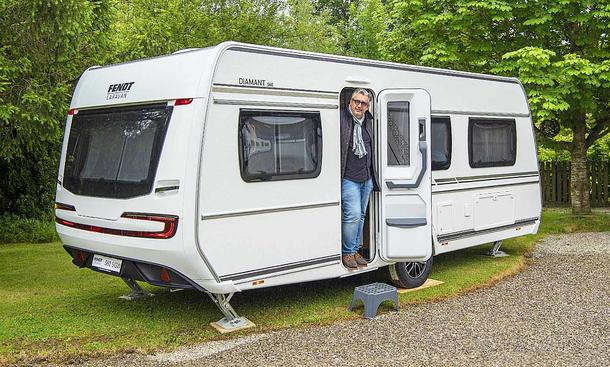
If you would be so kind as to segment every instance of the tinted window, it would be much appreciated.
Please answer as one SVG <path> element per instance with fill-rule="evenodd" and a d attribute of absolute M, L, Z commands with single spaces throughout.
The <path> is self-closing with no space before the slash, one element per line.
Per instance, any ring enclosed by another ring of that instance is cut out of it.
<path fill-rule="evenodd" d="M 316 112 L 291 112 L 273 111 L 241 110 L 239 120 L 239 150 L 241 174 L 243 179 L 248 182 L 259 181 L 310 178 L 318 176 L 321 170 L 322 142 L 320 114 Z"/>
<path fill-rule="evenodd" d="M 432 132 L 431 141 L 432 170 L 443 170 L 448 169 L 451 163 L 451 126 L 449 117 L 432 117 L 431 122 L 432 122 L 431 129 Z"/>
<path fill-rule="evenodd" d="M 469 158 L 470 166 L 474 168 L 484 167 L 505 166 L 510 166 L 514 164 L 516 159 L 516 133 L 515 120 L 511 119 L 491 119 L 469 118 Z"/>
<path fill-rule="evenodd" d="M 164 105 L 140 106 L 126 108 L 82 111 L 73 116 L 69 137 L 64 174 L 64 187 L 75 194 L 89 196 L 116 198 L 128 198 L 147 194 L 151 192 L 161 150 L 172 108 Z"/>
<path fill-rule="evenodd" d="M 388 166 L 410 165 L 409 138 L 409 102 L 403 101 L 399 102 L 388 102 L 387 106 L 388 110 L 387 133 L 387 161 Z"/>

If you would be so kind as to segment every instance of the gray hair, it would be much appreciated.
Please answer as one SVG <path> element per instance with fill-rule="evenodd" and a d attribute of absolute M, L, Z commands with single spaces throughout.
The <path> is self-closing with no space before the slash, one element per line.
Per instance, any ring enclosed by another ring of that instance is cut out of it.
<path fill-rule="evenodd" d="M 366 89 L 360 88 L 356 89 L 355 89 L 352 94 L 351 97 L 352 99 L 355 95 L 360 94 L 366 96 L 367 96 L 370 102 L 371 98 L 370 94 Z"/>

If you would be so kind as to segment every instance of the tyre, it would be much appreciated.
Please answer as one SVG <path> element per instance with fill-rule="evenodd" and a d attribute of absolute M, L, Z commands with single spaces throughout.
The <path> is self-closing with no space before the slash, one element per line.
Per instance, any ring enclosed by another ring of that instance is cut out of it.
<path fill-rule="evenodd" d="M 427 261 L 421 262 L 401 262 L 393 264 L 388 267 L 392 283 L 396 286 L 402 288 L 416 288 L 424 284 L 427 279 L 431 269 L 433 261 L 432 255 Z"/>

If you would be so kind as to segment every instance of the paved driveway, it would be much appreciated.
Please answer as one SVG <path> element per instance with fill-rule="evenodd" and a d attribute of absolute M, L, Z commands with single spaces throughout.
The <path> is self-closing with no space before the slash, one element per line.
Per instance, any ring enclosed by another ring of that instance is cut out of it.
<path fill-rule="evenodd" d="M 365 319 L 341 323 L 330 326 L 290 330 L 252 336 L 231 341 L 213 342 L 171 353 L 152 356 L 127 356 L 104 362 L 120 366 L 132 365 L 149 366 L 373 366 L 387 365 L 414 366 L 462 366 L 466 365 L 499 366 L 561 365 L 566 366 L 610 366 L 610 232 L 553 236 L 537 246 L 532 265 L 527 270 L 488 289 L 483 289 L 447 301 L 403 308 L 401 312 L 382 315 L 371 321 Z"/>

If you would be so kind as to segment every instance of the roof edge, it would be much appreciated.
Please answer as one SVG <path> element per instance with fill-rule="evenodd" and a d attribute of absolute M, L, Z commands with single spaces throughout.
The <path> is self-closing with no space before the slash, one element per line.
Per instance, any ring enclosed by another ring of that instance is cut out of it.
<path fill-rule="evenodd" d="M 444 75 L 478 79 L 520 84 L 519 78 L 509 77 L 495 75 L 462 71 L 422 66 L 392 62 L 375 60 L 344 56 L 289 49 L 228 41 L 218 45 L 220 54 L 228 50 L 234 50 L 238 51 L 269 54 L 289 57 L 302 58 L 358 65 L 401 70 L 424 73 Z"/>

